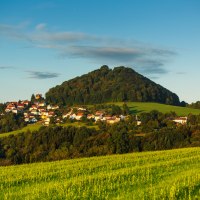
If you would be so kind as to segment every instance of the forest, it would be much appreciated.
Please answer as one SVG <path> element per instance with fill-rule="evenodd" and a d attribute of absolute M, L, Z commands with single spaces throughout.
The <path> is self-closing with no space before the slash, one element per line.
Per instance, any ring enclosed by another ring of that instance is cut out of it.
<path fill-rule="evenodd" d="M 46 100 L 48 104 L 68 105 L 93 104 L 109 102 L 123 102 L 127 101 L 140 102 L 155 102 L 173 105 L 181 105 L 178 96 L 160 85 L 157 84 L 133 70 L 132 68 L 120 67 L 115 67 L 112 71 L 108 66 L 104 65 L 100 69 L 93 71 L 89 73 L 64 82 L 62 84 L 50 89 L 46 94 Z"/>
<path fill-rule="evenodd" d="M 6 165 L 37 162 L 48 161 L 95 156 L 136 152 L 161 150 L 187 147 L 200 146 L 200 115 L 188 115 L 188 125 L 177 125 L 169 119 L 176 114 L 174 113 L 163 114 L 157 111 L 153 111 L 149 113 L 142 113 L 141 116 L 142 126 L 137 126 L 134 115 L 127 120 L 111 125 L 101 122 L 97 123 L 99 129 L 84 127 L 77 127 L 71 126 L 65 127 L 54 125 L 47 127 L 42 127 L 37 131 L 30 132 L 32 131 L 23 132 L 18 134 L 0 138 L 0 165 Z"/>
<path fill-rule="evenodd" d="M 4 115 L 0 115 L 0 133 L 3 133 L 12 131 L 22 128 L 27 125 L 24 121 L 24 115 L 22 113 L 18 114 L 11 113 L 7 113 Z"/>

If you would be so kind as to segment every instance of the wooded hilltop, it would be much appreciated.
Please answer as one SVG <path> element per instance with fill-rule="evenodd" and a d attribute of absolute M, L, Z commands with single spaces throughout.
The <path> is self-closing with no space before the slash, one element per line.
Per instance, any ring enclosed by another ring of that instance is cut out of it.
<path fill-rule="evenodd" d="M 121 66 L 110 70 L 108 66 L 104 65 L 99 69 L 93 71 L 89 73 L 62 83 L 62 84 L 50 89 L 46 94 L 46 101 L 51 104 L 65 105 L 84 104 L 93 104 L 109 102 L 131 101 L 138 102 L 155 102 L 173 105 L 180 105 L 179 97 L 175 94 L 160 85 L 157 84 L 133 70 L 132 68 L 128 68 Z"/>

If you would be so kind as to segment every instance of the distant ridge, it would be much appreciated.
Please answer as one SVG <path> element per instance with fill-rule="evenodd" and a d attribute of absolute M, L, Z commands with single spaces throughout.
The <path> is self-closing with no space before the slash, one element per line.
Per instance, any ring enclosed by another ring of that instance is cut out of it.
<path fill-rule="evenodd" d="M 82 104 L 93 104 L 111 102 L 129 101 L 140 102 L 155 102 L 167 104 L 172 105 L 180 105 L 179 97 L 175 94 L 158 84 L 143 76 L 135 71 L 131 68 L 123 67 L 123 66 L 112 69 L 105 65 L 98 69 L 93 71 L 79 77 L 63 82 L 62 84 L 50 89 L 46 94 L 46 99 L 48 103 L 63 105 Z"/>

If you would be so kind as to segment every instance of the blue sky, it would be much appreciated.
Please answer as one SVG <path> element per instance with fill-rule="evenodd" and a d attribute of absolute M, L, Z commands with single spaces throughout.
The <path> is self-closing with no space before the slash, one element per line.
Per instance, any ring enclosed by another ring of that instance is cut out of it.
<path fill-rule="evenodd" d="M 44 94 L 52 87 L 62 83 L 62 82 L 96 69 L 105 64 L 112 68 L 123 65 L 134 69 L 149 78 L 176 93 L 181 99 L 190 103 L 200 100 L 200 94 L 198 90 L 200 83 L 200 0 L 100 0 L 30 0 L 0 0 L 0 102 L 22 99 L 30 99 L 32 93 L 40 93 Z"/>

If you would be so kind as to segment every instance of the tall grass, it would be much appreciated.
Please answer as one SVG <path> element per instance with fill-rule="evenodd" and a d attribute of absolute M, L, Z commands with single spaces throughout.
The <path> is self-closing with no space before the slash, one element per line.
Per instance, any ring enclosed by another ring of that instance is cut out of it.
<path fill-rule="evenodd" d="M 188 148 L 182 149 L 165 151 L 153 152 L 135 153 L 129 154 L 87 158 L 61 161 L 43 163 L 39 163 L 5 167 L 0 167 L 0 199 L 76 199 L 143 199 L 147 200 L 152 199 L 192 199 L 200 199 L 200 148 Z"/>

